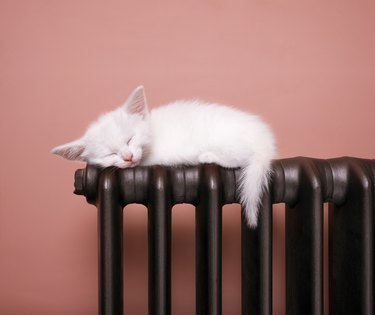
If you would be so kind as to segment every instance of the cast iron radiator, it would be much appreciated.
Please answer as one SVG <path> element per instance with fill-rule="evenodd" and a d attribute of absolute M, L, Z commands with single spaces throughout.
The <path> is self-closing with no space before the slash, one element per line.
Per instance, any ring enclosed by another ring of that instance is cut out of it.
<path fill-rule="evenodd" d="M 324 160 L 299 157 L 273 161 L 273 173 L 270 188 L 264 195 L 259 225 L 255 230 L 247 228 L 242 218 L 242 268 L 242 314 L 272 314 L 272 203 L 286 203 L 286 314 L 323 314 L 323 203 L 329 203 L 329 314 L 374 314 L 374 193 L 375 161 L 348 157 Z M 86 196 L 88 202 L 95 205 L 98 210 L 99 254 L 99 314 L 123 314 L 123 275 L 122 262 L 123 206 L 132 203 L 145 204 L 148 209 L 149 285 L 149 314 L 171 314 L 171 208 L 176 203 L 192 203 L 196 208 L 196 314 L 221 315 L 221 244 L 222 212 L 221 207 L 225 204 L 237 202 L 236 186 L 239 170 L 222 168 L 216 165 L 209 164 L 192 167 L 139 167 L 121 170 L 111 168 L 101 169 L 91 166 L 75 171 L 75 193 Z"/>

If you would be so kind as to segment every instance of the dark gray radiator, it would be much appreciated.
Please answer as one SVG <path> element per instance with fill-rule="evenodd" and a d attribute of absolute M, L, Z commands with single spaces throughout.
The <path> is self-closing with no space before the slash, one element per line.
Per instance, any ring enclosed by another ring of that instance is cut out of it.
<path fill-rule="evenodd" d="M 242 221 L 242 314 L 272 314 L 272 203 L 286 203 L 286 314 L 323 314 L 323 203 L 329 202 L 329 304 L 330 314 L 374 314 L 374 205 L 375 161 L 347 157 L 327 160 L 301 158 L 274 160 L 272 180 L 269 191 L 265 193 L 258 228 L 254 230 L 248 229 Z M 75 193 L 86 196 L 88 202 L 95 205 L 98 210 L 99 256 L 99 314 L 123 314 L 123 300 L 122 239 L 123 229 L 122 210 L 125 205 L 132 203 L 145 204 L 148 210 L 149 284 L 149 314 L 171 314 L 171 208 L 176 203 L 192 203 L 196 208 L 196 314 L 221 315 L 221 253 L 222 205 L 237 202 L 236 183 L 240 171 L 233 169 L 225 169 L 212 164 L 193 167 L 140 167 L 124 170 L 109 168 L 102 170 L 91 166 L 75 171 Z"/>

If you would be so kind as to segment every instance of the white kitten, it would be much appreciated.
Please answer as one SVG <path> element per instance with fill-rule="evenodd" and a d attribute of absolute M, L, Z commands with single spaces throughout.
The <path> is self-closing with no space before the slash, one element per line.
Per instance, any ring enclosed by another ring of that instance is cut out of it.
<path fill-rule="evenodd" d="M 245 206 L 245 215 L 248 223 L 252 228 L 257 225 L 258 210 L 263 190 L 267 187 L 270 170 L 270 164 L 276 153 L 274 138 L 268 126 L 257 117 L 223 105 L 202 103 L 198 101 L 179 101 L 148 111 L 144 90 L 141 85 L 134 91 L 123 105 L 112 112 L 106 113 L 90 126 L 82 138 L 55 148 L 51 152 L 72 160 L 80 160 L 103 167 L 114 166 L 122 168 L 132 167 L 138 165 L 195 165 L 201 163 L 214 163 L 229 168 L 242 167 L 242 175 L 239 183 L 241 203 Z"/>

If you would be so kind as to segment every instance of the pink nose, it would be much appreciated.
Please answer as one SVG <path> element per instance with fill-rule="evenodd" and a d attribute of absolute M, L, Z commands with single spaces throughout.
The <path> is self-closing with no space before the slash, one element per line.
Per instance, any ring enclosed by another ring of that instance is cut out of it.
<path fill-rule="evenodd" d="M 132 153 L 128 153 L 123 155 L 123 160 L 127 162 L 131 162 L 133 159 L 133 155 Z"/>

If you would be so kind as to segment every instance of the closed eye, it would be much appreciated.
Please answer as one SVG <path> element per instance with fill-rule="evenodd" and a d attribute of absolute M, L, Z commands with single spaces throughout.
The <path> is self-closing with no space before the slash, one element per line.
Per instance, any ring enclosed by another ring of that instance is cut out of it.
<path fill-rule="evenodd" d="M 126 144 L 129 145 L 133 138 L 132 136 L 131 138 L 127 140 Z"/>

